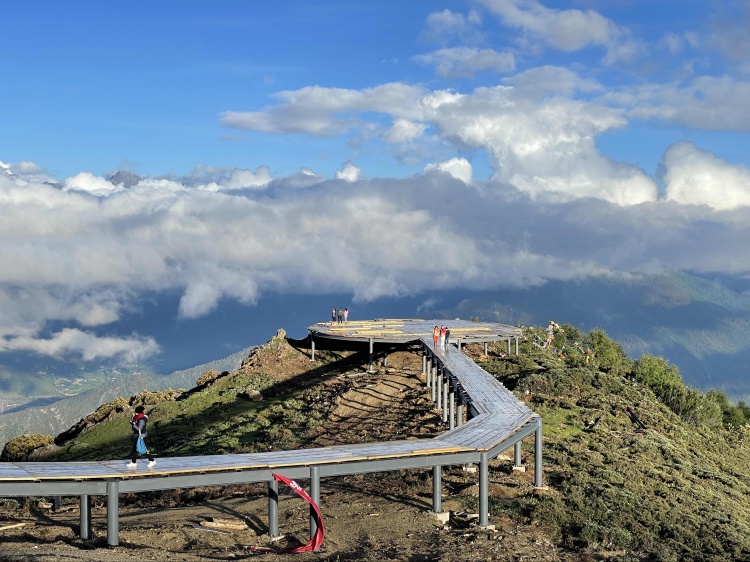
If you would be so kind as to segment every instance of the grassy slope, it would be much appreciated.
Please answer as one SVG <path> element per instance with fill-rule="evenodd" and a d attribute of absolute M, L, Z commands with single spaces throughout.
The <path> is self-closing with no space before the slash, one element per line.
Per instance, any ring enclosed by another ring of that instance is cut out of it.
<path fill-rule="evenodd" d="M 275 338 L 251 354 L 249 362 L 237 371 L 183 394 L 178 400 L 149 405 L 149 396 L 137 397 L 127 406 L 78 436 L 63 443 L 59 449 L 49 454 L 48 460 L 88 460 L 126 457 L 131 447 L 129 419 L 133 406 L 145 398 L 150 419 L 148 428 L 155 453 L 162 456 L 181 456 L 294 448 L 306 445 L 306 433 L 322 424 L 326 400 L 321 401 L 313 382 L 318 384 L 351 366 L 344 355 L 320 352 L 313 370 L 306 350 L 295 349 L 282 339 Z M 251 391 L 260 391 L 264 399 L 260 401 L 251 400 Z M 287 428 L 295 428 L 294 434 Z"/>
<path fill-rule="evenodd" d="M 750 502 L 748 496 L 750 477 L 750 452 L 743 431 L 731 432 L 686 424 L 661 403 L 651 391 L 620 375 L 612 375 L 589 367 L 569 368 L 562 358 L 525 342 L 520 358 L 485 362 L 483 366 L 528 400 L 532 408 L 542 416 L 544 425 L 544 459 L 545 481 L 555 493 L 524 503 L 523 512 L 543 525 L 566 547 L 577 550 L 621 552 L 622 559 L 691 560 L 750 560 Z M 648 429 L 642 430 L 626 411 L 629 407 Z M 601 418 L 596 429 L 585 429 Z M 519 509 L 516 504 L 504 508 Z"/>
<path fill-rule="evenodd" d="M 503 357 L 504 344 L 490 350 L 489 357 L 480 357 L 480 346 L 468 349 L 472 356 L 541 414 L 544 421 L 544 479 L 551 491 L 490 498 L 491 515 L 513 517 L 521 525 L 541 525 L 563 547 L 610 560 L 750 560 L 750 502 L 747 498 L 750 479 L 750 454 L 742 431 L 711 430 L 682 422 L 648 390 L 622 375 L 609 374 L 591 366 L 570 367 L 563 359 L 528 342 L 522 343 L 520 357 Z M 313 370 L 305 350 L 298 350 L 276 337 L 256 351 L 243 368 L 179 399 L 150 406 L 152 434 L 159 454 L 172 456 L 306 447 L 336 400 L 325 383 L 363 360 L 355 354 L 319 351 Z M 48 458 L 55 460 L 125 458 L 129 447 L 128 408 L 67 443 Z M 248 392 L 254 389 L 262 391 L 264 401 L 250 401 Z M 630 407 L 647 428 L 642 430 L 626 412 Z M 532 453 L 532 443 L 524 443 L 524 456 Z M 585 429 L 599 419 L 596 429 Z"/>

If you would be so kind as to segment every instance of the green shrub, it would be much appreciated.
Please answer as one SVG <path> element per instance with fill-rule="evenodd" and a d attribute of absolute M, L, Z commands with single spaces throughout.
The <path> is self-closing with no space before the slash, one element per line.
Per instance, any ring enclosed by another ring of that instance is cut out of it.
<path fill-rule="evenodd" d="M 634 362 L 633 375 L 637 381 L 649 387 L 661 401 L 683 420 L 689 423 L 702 424 L 711 427 L 716 427 L 722 424 L 724 413 L 722 409 L 722 398 L 718 395 L 704 395 L 699 391 L 685 386 L 676 366 L 672 365 L 664 358 L 645 355 Z"/>
<path fill-rule="evenodd" d="M 13 439 L 6 443 L 0 455 L 0 461 L 10 462 L 17 461 L 26 461 L 33 452 L 44 447 L 50 446 L 55 442 L 52 436 L 40 434 L 33 434 L 31 435 L 22 435 Z"/>

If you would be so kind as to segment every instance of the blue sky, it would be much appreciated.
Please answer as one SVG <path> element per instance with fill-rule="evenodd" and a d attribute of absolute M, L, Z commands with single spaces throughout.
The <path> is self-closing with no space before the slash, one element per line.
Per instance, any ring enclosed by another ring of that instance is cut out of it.
<path fill-rule="evenodd" d="M 741 35 L 748 9 L 739 3 L 653 1 L 584 2 L 383 2 L 173 2 L 116 4 L 84 1 L 69 5 L 52 2 L 17 3 L 4 7 L 4 27 L 0 45 L 4 53 L 3 122 L 0 150 L 3 161 L 34 161 L 62 179 L 86 171 L 103 176 L 125 165 L 141 175 L 185 174 L 197 165 L 255 168 L 266 164 L 274 174 L 287 175 L 304 166 L 331 177 L 345 160 L 356 161 L 371 176 L 401 177 L 421 170 L 429 155 L 416 162 L 400 163 L 375 143 L 359 148 L 347 147 L 347 135 L 332 138 L 265 134 L 223 126 L 219 117 L 224 111 L 257 111 L 274 104 L 274 94 L 314 86 L 360 90 L 394 82 L 467 93 L 478 87 L 505 83 L 524 71 L 550 65 L 567 68 L 613 92 L 648 86 L 687 84 L 698 76 L 739 78 L 747 59 L 747 40 Z M 701 129 L 665 121 L 647 124 L 635 119 L 622 129 L 605 133 L 599 143 L 606 155 L 641 166 L 652 175 L 666 147 L 679 140 L 690 140 L 734 163 L 747 164 L 747 151 L 736 148 L 746 135 L 701 134 Z M 611 39 L 593 36 L 585 46 L 551 43 L 552 23 L 537 30 L 492 5 L 511 4 L 538 21 L 543 10 L 552 18 L 566 13 L 595 14 L 610 26 Z M 441 74 L 434 63 L 420 62 L 420 57 L 437 57 L 440 49 L 483 49 L 513 56 L 514 69 L 491 66 L 472 72 Z M 602 59 L 621 44 L 637 52 L 608 64 Z M 489 175 L 480 152 L 475 157 L 482 173 Z"/>
<path fill-rule="evenodd" d="M 159 353 L 160 345 L 146 327 L 124 335 L 117 328 L 123 317 L 141 309 L 145 295 L 182 293 L 177 309 L 164 312 L 182 319 L 201 318 L 226 301 L 254 305 L 268 293 L 303 292 L 350 294 L 355 302 L 440 290 L 514 287 L 590 277 L 681 270 L 748 276 L 750 267 L 745 247 L 750 237 L 750 111 L 750 2 L 469 0 L 321 2 L 25 2 L 4 6 L 2 33 L 3 76 L 0 91 L 0 208 L 7 219 L 0 228 L 4 270 L 0 275 L 0 352 L 18 350 L 47 354 L 139 358 Z M 121 167 L 143 178 L 130 189 L 107 181 Z"/>

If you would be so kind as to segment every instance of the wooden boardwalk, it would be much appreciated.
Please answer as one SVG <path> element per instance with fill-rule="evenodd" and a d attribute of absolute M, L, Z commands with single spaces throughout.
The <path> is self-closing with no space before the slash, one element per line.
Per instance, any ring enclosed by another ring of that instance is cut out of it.
<path fill-rule="evenodd" d="M 457 397 L 467 409 L 467 421 L 450 422 L 452 429 L 434 438 L 335 446 L 313 449 L 259 453 L 159 458 L 155 467 L 147 468 L 143 462 L 135 469 L 127 469 L 123 460 L 72 462 L 34 462 L 0 463 L 0 496 L 30 496 L 75 495 L 81 498 L 81 538 L 90 538 L 90 495 L 106 495 L 108 508 L 107 541 L 110 546 L 118 545 L 118 497 L 122 493 L 256 482 L 268 482 L 270 499 L 275 483 L 273 474 L 278 473 L 290 478 L 310 478 L 311 496 L 319 503 L 319 478 L 368 472 L 432 467 L 434 480 L 433 507 L 440 512 L 440 466 L 474 463 L 480 467 L 480 525 L 487 526 L 488 508 L 488 461 L 512 445 L 516 451 L 516 465 L 520 465 L 520 441 L 528 436 L 535 435 L 535 484 L 541 487 L 541 418 L 520 401 L 491 375 L 479 367 L 455 346 L 448 346 L 447 351 L 433 350 L 431 333 L 433 321 L 379 320 L 367 322 L 349 323 L 340 328 L 329 325 L 325 338 L 403 342 L 420 341 L 425 349 L 424 361 L 438 369 L 452 389 L 451 398 Z M 520 329 L 451 321 L 452 340 L 458 332 L 468 341 L 495 341 L 520 337 Z M 277 511 L 269 498 L 269 535 L 278 534 Z M 423 332 L 429 324 L 429 335 Z"/>
<path fill-rule="evenodd" d="M 444 324 L 451 330 L 451 339 L 466 342 L 485 342 L 505 340 L 521 337 L 522 333 L 521 328 L 499 323 L 476 322 L 461 320 L 382 319 L 371 320 L 351 321 L 340 324 L 329 322 L 318 323 L 308 328 L 308 332 L 315 337 L 355 341 L 393 342 L 404 343 L 414 341 L 427 337 L 431 337 L 434 326 Z"/>

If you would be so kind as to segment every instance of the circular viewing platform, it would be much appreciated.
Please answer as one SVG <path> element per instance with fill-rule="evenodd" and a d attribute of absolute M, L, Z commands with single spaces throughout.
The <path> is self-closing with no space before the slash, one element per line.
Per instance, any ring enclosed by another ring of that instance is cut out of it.
<path fill-rule="evenodd" d="M 451 341 L 476 342 L 508 341 L 522 337 L 522 328 L 499 323 L 478 322 L 457 319 L 453 320 L 389 319 L 375 319 L 373 320 L 358 320 L 339 323 L 333 322 L 322 322 L 308 327 L 308 332 L 315 338 L 326 338 L 342 340 L 384 343 L 406 343 L 426 337 L 431 338 L 435 326 L 445 325 L 450 332 Z"/>

